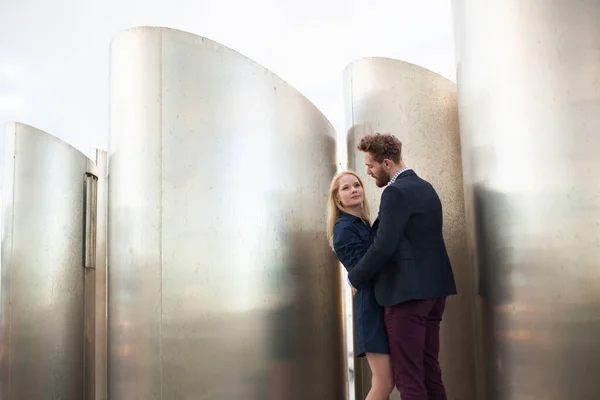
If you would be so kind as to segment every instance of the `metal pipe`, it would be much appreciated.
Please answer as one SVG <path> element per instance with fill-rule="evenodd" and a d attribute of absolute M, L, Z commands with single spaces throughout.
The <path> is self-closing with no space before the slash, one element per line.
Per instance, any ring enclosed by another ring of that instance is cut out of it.
<path fill-rule="evenodd" d="M 84 381 L 90 383 L 84 376 L 84 356 L 93 356 L 93 352 L 84 353 L 84 271 L 85 187 L 83 183 L 88 169 L 88 158 L 74 148 L 44 132 L 21 123 L 9 123 L 6 136 L 2 214 L 2 241 L 0 341 L 0 398 L 8 400 L 54 398 L 78 400 L 85 397 Z M 88 199 L 93 203 L 93 192 Z"/>
<path fill-rule="evenodd" d="M 471 271 L 473 267 L 467 247 L 456 89 L 456 85 L 443 77 L 416 65 L 397 60 L 382 58 L 365 58 L 354 62 L 347 67 L 345 76 L 346 96 L 348 115 L 348 143 L 349 167 L 359 173 L 365 183 L 373 219 L 377 216 L 381 191 L 367 174 L 363 155 L 356 147 L 363 136 L 377 132 L 395 134 L 403 143 L 403 160 L 425 179 L 432 183 L 441 198 L 444 211 L 444 235 L 457 283 L 459 294 L 448 299 L 441 330 L 441 346 L 440 361 L 449 398 L 465 400 L 475 399 L 475 359 L 473 314 L 474 288 Z M 365 393 L 370 386 L 370 373 L 366 362 L 361 362 L 362 372 L 365 376 L 355 378 L 363 387 L 356 390 Z"/>
<path fill-rule="evenodd" d="M 184 32 L 159 28 L 135 28 L 118 35 L 111 47 L 111 137 L 109 159 L 109 369 L 109 398 L 117 400 L 194 398 L 237 399 L 303 399 L 343 400 L 346 396 L 342 303 L 339 265 L 325 238 L 324 214 L 329 182 L 335 171 L 335 132 L 327 120 L 310 102 L 282 80 L 259 65 L 218 43 Z"/>
<path fill-rule="evenodd" d="M 459 101 L 468 216 L 478 255 L 479 313 L 486 351 L 487 389 L 480 398 L 488 400 L 537 399 L 551 400 L 600 398 L 600 384 L 596 376 L 600 366 L 600 199 L 600 159 L 597 154 L 600 147 L 600 60 L 599 1 L 517 0 L 488 1 L 458 0 L 454 2 L 457 49 Z"/>

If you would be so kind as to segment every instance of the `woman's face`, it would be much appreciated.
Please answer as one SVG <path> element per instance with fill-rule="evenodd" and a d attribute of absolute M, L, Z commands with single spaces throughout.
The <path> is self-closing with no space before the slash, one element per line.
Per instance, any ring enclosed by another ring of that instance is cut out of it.
<path fill-rule="evenodd" d="M 345 174 L 339 179 L 338 199 L 342 204 L 346 208 L 353 208 L 362 205 L 363 199 L 364 194 L 363 189 L 358 179 L 354 176 L 350 174 Z"/>

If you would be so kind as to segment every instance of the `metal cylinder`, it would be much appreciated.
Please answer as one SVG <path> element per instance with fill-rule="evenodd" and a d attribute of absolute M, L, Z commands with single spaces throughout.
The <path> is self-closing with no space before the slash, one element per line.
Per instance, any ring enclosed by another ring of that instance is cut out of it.
<path fill-rule="evenodd" d="M 119 35 L 111 45 L 111 129 L 109 157 L 109 362 L 109 399 L 157 399 L 346 399 L 341 283 L 339 267 L 326 239 L 324 214 L 329 183 L 335 171 L 335 132 L 327 120 L 309 101 L 271 72 L 241 55 L 213 41 L 184 32 L 160 28 L 134 28 Z"/>
<path fill-rule="evenodd" d="M 459 294 L 448 299 L 441 330 L 441 348 L 440 361 L 449 399 L 471 400 L 475 398 L 475 351 L 473 345 L 473 322 L 472 311 L 474 288 L 471 271 L 471 263 L 467 247 L 458 116 L 457 108 L 456 85 L 441 76 L 418 66 L 397 60 L 381 58 L 366 58 L 354 62 L 346 68 L 345 83 L 348 135 L 348 166 L 359 174 L 364 181 L 373 219 L 377 216 L 381 191 L 367 174 L 364 164 L 364 154 L 357 150 L 358 143 L 364 135 L 375 133 L 392 133 L 403 142 L 403 160 L 422 177 L 430 182 L 438 192 L 443 205 L 444 215 L 444 235 L 453 267 Z M 357 375 L 357 399 L 362 399 L 371 384 L 359 371 Z M 364 362 L 360 364 L 369 378 L 368 365 Z"/>
<path fill-rule="evenodd" d="M 480 313 L 487 351 L 488 391 L 482 399 L 540 399 L 551 400 L 600 398 L 600 384 L 597 378 L 600 367 L 600 241 L 600 98 L 600 2 L 592 0 L 575 1 L 519 0 L 480 2 L 472 0 L 456 0 L 454 6 L 457 47 L 459 102 L 468 210 L 477 246 Z"/>
<path fill-rule="evenodd" d="M 92 230 L 94 210 L 88 205 L 93 203 L 94 182 L 88 182 L 95 172 L 95 167 L 90 160 L 74 148 L 44 132 L 23 124 L 13 123 L 7 125 L 4 161 L 1 286 L 0 359 L 0 398 L 8 400 L 60 398 L 78 400 L 83 398 L 93 384 L 93 376 L 83 372 L 88 370 L 84 361 L 93 359 L 93 331 L 83 329 L 93 324 L 93 314 L 85 314 L 84 283 L 94 279 L 93 270 L 95 262 L 88 257 L 95 250 Z"/>

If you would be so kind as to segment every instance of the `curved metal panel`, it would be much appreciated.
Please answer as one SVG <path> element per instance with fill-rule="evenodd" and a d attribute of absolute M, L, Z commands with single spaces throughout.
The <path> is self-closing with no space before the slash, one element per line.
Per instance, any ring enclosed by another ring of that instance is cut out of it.
<path fill-rule="evenodd" d="M 84 214 L 84 182 L 89 160 L 76 149 L 41 131 L 23 124 L 13 123 L 7 126 L 3 204 L 2 259 L 2 299 L 0 341 L 0 398 L 10 400 L 58 398 L 80 400 L 84 393 Z"/>
<path fill-rule="evenodd" d="M 210 40 L 183 32 L 159 28 L 136 28 L 120 34 L 112 43 L 111 80 L 111 137 L 109 157 L 109 399 L 326 399 L 346 398 L 341 286 L 338 262 L 326 243 L 324 213 L 328 188 L 335 169 L 335 134 L 330 124 L 310 102 L 272 73 L 241 55 Z"/>
<path fill-rule="evenodd" d="M 597 155 L 600 148 L 600 37 L 598 30 L 600 3 L 592 0 L 574 2 L 534 0 L 525 2 L 516 0 L 484 2 L 460 0 L 453 2 L 457 35 L 458 80 L 462 142 L 469 211 L 477 237 L 479 288 L 485 345 L 489 348 L 487 366 L 491 376 L 487 399 L 600 399 L 600 385 L 597 378 L 600 367 L 600 183 L 600 160 Z"/>
<path fill-rule="evenodd" d="M 397 60 L 381 58 L 366 58 L 354 62 L 347 67 L 345 75 L 346 97 L 349 112 L 348 153 L 349 167 L 357 172 L 364 180 L 373 218 L 377 216 L 381 191 L 366 173 L 363 153 L 356 148 L 360 139 L 366 135 L 378 132 L 395 134 L 403 143 L 403 160 L 421 176 L 432 183 L 438 192 L 444 208 L 444 235 L 453 267 L 459 294 L 448 299 L 441 331 L 441 348 L 440 361 L 449 398 L 467 400 L 475 398 L 475 356 L 473 346 L 473 322 L 472 318 L 473 286 L 470 262 L 467 249 L 460 144 L 457 107 L 456 86 L 446 79 L 423 68 Z M 369 380 L 357 378 L 357 383 L 369 386 Z M 368 377 L 368 364 L 362 363 Z M 359 388 L 360 393 L 367 391 Z"/>

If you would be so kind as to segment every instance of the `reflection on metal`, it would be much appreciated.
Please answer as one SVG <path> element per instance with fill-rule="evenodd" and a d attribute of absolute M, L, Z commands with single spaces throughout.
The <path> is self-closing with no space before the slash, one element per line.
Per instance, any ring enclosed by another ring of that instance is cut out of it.
<path fill-rule="evenodd" d="M 381 191 L 366 173 L 364 154 L 355 149 L 362 136 L 377 132 L 395 134 L 403 143 L 403 158 L 419 175 L 431 182 L 438 192 L 444 207 L 444 232 L 460 295 L 449 297 L 442 324 L 440 361 L 442 365 L 444 381 L 450 399 L 470 400 L 475 398 L 475 356 L 473 346 L 473 321 L 471 309 L 474 297 L 474 288 L 467 248 L 461 161 L 456 92 L 456 86 L 446 79 L 423 68 L 397 60 L 378 58 L 365 58 L 348 65 L 345 76 L 346 96 L 349 113 L 348 152 L 349 168 L 356 170 L 365 182 L 367 195 L 371 205 L 373 217 L 377 215 Z M 367 362 L 361 362 L 365 376 L 357 376 L 357 400 L 368 390 L 370 375 Z"/>
<path fill-rule="evenodd" d="M 84 263 L 84 268 L 95 269 L 96 257 L 96 226 L 97 204 L 97 176 L 89 172 L 85 176 L 85 214 Z"/>
<path fill-rule="evenodd" d="M 107 152 L 96 150 L 96 168 L 95 170 L 97 179 L 96 190 L 96 209 L 97 211 L 96 218 L 95 251 L 95 270 L 94 268 L 96 286 L 95 287 L 95 357 L 95 368 L 94 379 L 95 383 L 94 400 L 107 400 L 107 335 L 106 306 L 107 308 L 106 295 L 107 291 L 106 284 L 106 234 L 107 196 Z"/>
<path fill-rule="evenodd" d="M 237 53 L 210 40 L 183 32 L 158 28 L 137 28 L 122 33 L 113 41 L 111 61 L 111 127 L 109 201 L 109 322 L 109 399 L 126 399 L 309 399 L 337 400 L 346 398 L 341 286 L 339 266 L 326 241 L 324 211 L 329 182 L 335 170 L 335 132 L 320 112 L 295 90 L 267 70 Z"/>
<path fill-rule="evenodd" d="M 600 161 L 597 154 L 600 146 L 600 38 L 598 31 L 600 2 L 592 0 L 577 1 L 513 0 L 491 1 L 457 0 L 454 5 L 457 46 L 459 98 L 468 213 L 477 238 L 479 295 L 479 317 L 482 322 L 489 378 L 488 391 L 479 398 L 487 400 L 534 399 L 552 400 L 600 398 L 598 375 L 600 364 Z"/>
<path fill-rule="evenodd" d="M 106 198 L 107 152 L 96 150 L 96 163 L 89 160 L 85 181 L 85 190 L 84 261 L 85 273 L 84 280 L 85 336 L 84 348 L 85 358 L 85 400 L 106 400 L 107 382 L 106 360 L 107 354 L 106 331 L 106 215 L 107 207 Z"/>
<path fill-rule="evenodd" d="M 96 261 L 96 232 L 97 200 L 97 183 L 98 179 L 95 165 L 89 160 L 84 180 L 84 223 L 83 240 L 84 248 L 83 252 L 84 280 L 84 361 L 84 390 L 86 395 L 85 400 L 94 400 L 95 390 L 95 366 L 96 362 L 95 345 L 95 334 L 96 328 L 95 324 L 96 294 L 96 273 L 95 269 Z"/>
<path fill-rule="evenodd" d="M 9 400 L 58 398 L 63 399 L 81 399 L 84 392 L 84 280 L 85 178 L 88 169 L 88 158 L 72 147 L 37 129 L 17 123 L 7 125 L 4 174 L 2 251 L 0 355 L 0 398 Z"/>

